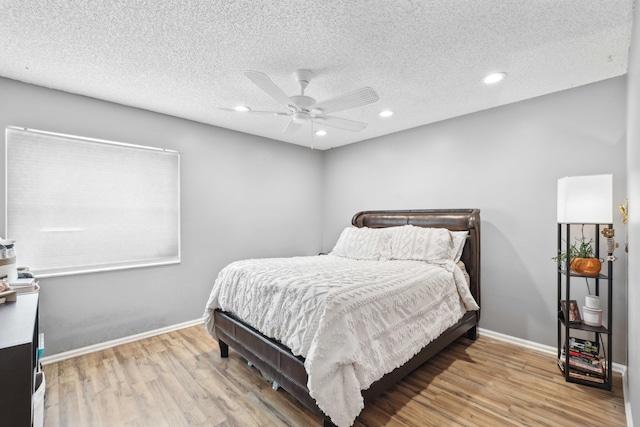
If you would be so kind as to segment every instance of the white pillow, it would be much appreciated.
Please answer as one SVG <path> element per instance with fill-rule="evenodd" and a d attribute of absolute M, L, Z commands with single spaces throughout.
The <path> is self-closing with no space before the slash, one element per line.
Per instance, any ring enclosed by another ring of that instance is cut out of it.
<path fill-rule="evenodd" d="M 453 239 L 452 258 L 454 262 L 460 261 L 461 257 L 467 237 L 469 232 L 467 231 L 450 231 Z"/>
<path fill-rule="evenodd" d="M 385 260 L 389 258 L 390 252 L 390 234 L 381 229 L 347 227 L 342 232 L 336 244 L 331 252 L 332 255 L 359 260 Z"/>
<path fill-rule="evenodd" d="M 391 230 L 391 259 L 406 260 L 415 260 L 431 262 L 442 260 L 453 260 L 457 250 L 454 250 L 454 240 L 450 231 L 445 228 L 426 228 L 406 225 L 395 230 Z"/>

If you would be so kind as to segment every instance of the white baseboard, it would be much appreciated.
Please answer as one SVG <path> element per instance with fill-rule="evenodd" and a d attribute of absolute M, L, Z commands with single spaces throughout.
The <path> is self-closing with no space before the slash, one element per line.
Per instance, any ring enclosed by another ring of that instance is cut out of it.
<path fill-rule="evenodd" d="M 485 329 L 479 327 L 479 333 L 488 337 L 514 344 L 526 348 L 553 355 L 557 355 L 557 349 L 554 347 L 526 340 Z M 616 363 L 612 363 L 612 370 L 615 372 L 621 373 L 622 377 L 624 402 L 627 424 L 628 427 L 634 427 L 632 419 L 631 403 L 628 399 L 629 393 L 629 389 L 627 371 L 627 367 L 624 365 Z"/>
<path fill-rule="evenodd" d="M 622 375 L 623 389 L 625 408 L 626 419 L 628 427 L 634 427 L 632 416 L 632 412 L 631 403 L 627 396 L 630 396 L 628 377 L 626 369 Z"/>
<path fill-rule="evenodd" d="M 117 339 L 77 349 L 48 356 L 42 357 L 39 361 L 44 365 L 54 363 L 71 358 L 114 347 L 120 345 L 178 330 L 204 323 L 202 319 L 196 319 L 194 320 L 185 322 Z M 480 333 L 488 337 L 552 355 L 556 355 L 556 348 L 554 347 L 515 337 L 482 328 L 478 328 Z M 626 377 L 626 366 L 616 363 L 612 363 L 612 368 L 614 372 L 622 373 Z"/>
<path fill-rule="evenodd" d="M 556 348 L 551 346 L 545 345 L 515 337 L 482 328 L 478 328 L 480 334 L 502 341 L 506 342 L 530 349 L 536 350 L 545 353 L 554 355 L 556 352 Z"/>
<path fill-rule="evenodd" d="M 535 350 L 552 355 L 556 355 L 557 351 L 556 347 L 546 345 L 530 341 L 500 333 L 485 329 L 479 327 L 479 333 L 480 333 L 492 338 L 510 343 L 523 347 Z M 626 367 L 627 366 L 613 362 L 612 365 L 612 371 L 620 373 L 624 376 L 626 373 Z"/>
<path fill-rule="evenodd" d="M 129 343 L 181 329 L 202 324 L 204 319 L 196 319 L 194 320 L 185 322 L 133 335 L 85 347 L 40 358 L 40 364 L 45 365 L 55 363 L 68 359 L 111 348 L 120 345 Z"/>

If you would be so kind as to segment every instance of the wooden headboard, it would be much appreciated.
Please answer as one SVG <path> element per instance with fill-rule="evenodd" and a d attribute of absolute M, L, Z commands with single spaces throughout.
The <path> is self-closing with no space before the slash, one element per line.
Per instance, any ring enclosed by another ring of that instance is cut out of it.
<path fill-rule="evenodd" d="M 355 214 L 352 220 L 352 224 L 357 227 L 381 228 L 405 225 L 409 224 L 414 226 L 447 228 L 452 231 L 469 231 L 469 235 L 465 244 L 461 260 L 463 261 L 470 278 L 470 287 L 472 294 L 479 305 L 481 305 L 480 294 L 480 209 L 439 209 L 437 210 L 403 210 L 381 211 L 365 211 Z M 480 309 L 477 314 L 479 320 Z"/>

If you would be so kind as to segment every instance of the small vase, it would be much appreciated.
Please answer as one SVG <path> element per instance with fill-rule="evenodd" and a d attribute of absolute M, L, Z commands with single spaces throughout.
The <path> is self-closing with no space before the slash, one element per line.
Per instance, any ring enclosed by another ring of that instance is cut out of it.
<path fill-rule="evenodd" d="M 598 275 L 601 269 L 602 265 L 601 261 L 596 258 L 574 258 L 571 262 L 570 269 L 577 273 L 582 275 L 594 277 Z"/>

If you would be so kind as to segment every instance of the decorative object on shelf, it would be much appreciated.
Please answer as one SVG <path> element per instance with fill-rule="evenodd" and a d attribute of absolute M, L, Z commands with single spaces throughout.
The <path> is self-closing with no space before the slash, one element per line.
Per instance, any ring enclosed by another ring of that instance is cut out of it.
<path fill-rule="evenodd" d="M 594 277 L 598 275 L 601 271 L 602 263 L 599 259 L 595 258 L 572 258 L 570 265 L 570 269 L 577 273 L 582 274 L 586 276 Z"/>
<path fill-rule="evenodd" d="M 577 302 L 576 300 L 570 300 L 568 308 L 567 309 L 566 301 L 562 300 L 561 302 L 563 310 L 563 314 L 568 312 L 568 318 L 570 323 L 581 323 L 582 319 L 580 313 Z M 564 318 L 566 319 L 566 315 Z"/>
<path fill-rule="evenodd" d="M 607 240 L 607 254 L 608 252 L 607 261 L 615 261 L 616 257 L 613 255 L 616 245 L 614 238 L 615 234 L 615 230 L 612 228 L 606 228 L 601 231 L 601 233 Z"/>
<path fill-rule="evenodd" d="M 576 238 L 576 242 L 571 245 L 569 249 L 570 269 L 579 274 L 583 274 L 589 276 L 598 276 L 602 266 L 602 261 L 595 257 L 595 253 L 592 246 L 593 239 L 588 239 L 588 242 L 584 236 L 581 238 Z M 558 256 L 551 258 L 557 262 L 559 269 L 566 263 L 567 254 L 563 251 L 559 249 Z"/>
<path fill-rule="evenodd" d="M 600 297 L 596 295 L 589 295 L 585 296 L 585 305 L 587 308 L 594 309 L 600 309 Z"/>
<path fill-rule="evenodd" d="M 15 240 L 5 239 L 0 238 L 0 278 L 6 277 L 10 280 L 14 280 L 17 276 L 16 259 L 16 255 L 14 246 L 15 244 Z"/>
<path fill-rule="evenodd" d="M 584 324 L 591 326 L 598 327 L 602 326 L 602 309 L 596 309 L 590 308 L 586 306 L 583 306 L 584 319 L 583 320 Z"/>
<path fill-rule="evenodd" d="M 619 210 L 622 216 L 622 220 L 623 224 L 627 224 L 628 222 L 628 199 L 625 199 L 625 203 L 624 204 L 619 206 Z"/>
<path fill-rule="evenodd" d="M 14 247 L 15 243 L 15 240 L 7 239 L 1 239 L 0 237 L 0 258 L 10 258 L 15 257 L 15 251 Z"/>

